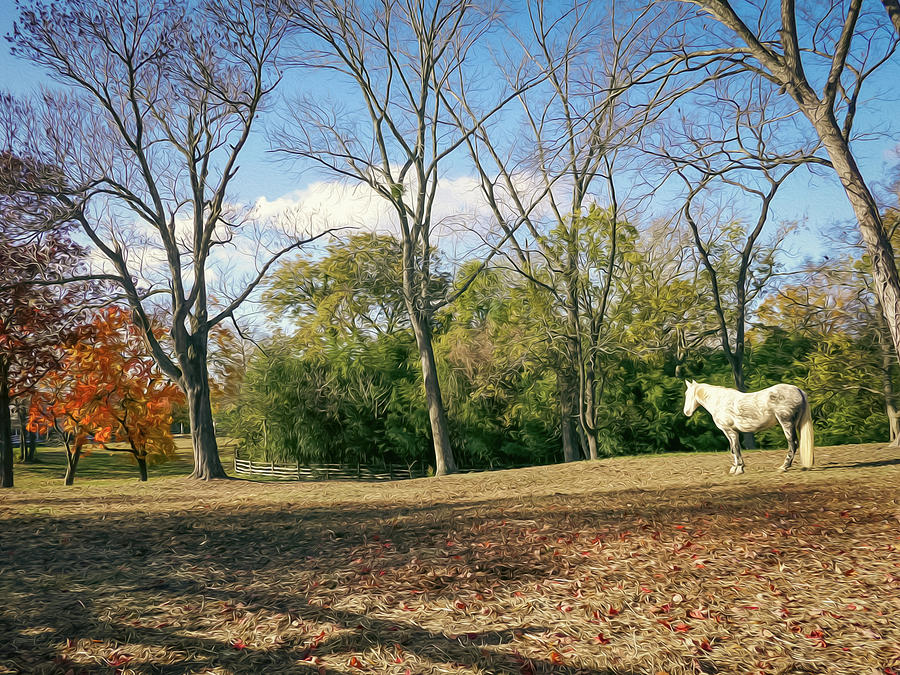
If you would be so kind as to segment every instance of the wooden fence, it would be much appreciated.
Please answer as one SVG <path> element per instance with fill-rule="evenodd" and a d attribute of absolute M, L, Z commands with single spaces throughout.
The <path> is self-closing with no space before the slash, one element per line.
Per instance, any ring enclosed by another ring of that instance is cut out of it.
<path fill-rule="evenodd" d="M 379 466 L 361 465 L 351 466 L 339 464 L 317 464 L 303 465 L 298 462 L 289 464 L 270 462 L 258 462 L 234 458 L 234 472 L 244 474 L 263 475 L 285 480 L 398 480 L 422 477 L 426 475 L 422 469 L 404 465 L 391 465 Z"/>

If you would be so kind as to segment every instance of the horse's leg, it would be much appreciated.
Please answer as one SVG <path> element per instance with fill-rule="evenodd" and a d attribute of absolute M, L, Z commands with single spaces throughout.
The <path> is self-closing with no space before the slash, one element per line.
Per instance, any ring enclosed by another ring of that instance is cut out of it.
<path fill-rule="evenodd" d="M 740 474 L 744 473 L 744 466 L 740 451 L 739 434 L 736 429 L 722 429 L 728 439 L 733 459 L 733 464 L 729 471 L 730 474 Z"/>
<path fill-rule="evenodd" d="M 791 466 L 798 448 L 798 436 L 794 417 L 787 418 L 777 417 L 778 421 L 782 428 L 786 437 L 788 444 L 788 451 L 783 464 L 779 469 L 781 471 L 787 471 Z"/>

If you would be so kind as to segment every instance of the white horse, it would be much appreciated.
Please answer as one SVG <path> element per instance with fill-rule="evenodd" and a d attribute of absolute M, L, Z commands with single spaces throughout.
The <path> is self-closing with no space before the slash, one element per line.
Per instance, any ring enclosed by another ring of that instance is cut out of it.
<path fill-rule="evenodd" d="M 757 392 L 745 393 L 724 387 L 687 381 L 684 410 L 685 416 L 691 416 L 700 404 L 710 413 L 715 423 L 725 434 L 729 442 L 733 460 L 729 473 L 744 474 L 744 466 L 739 441 L 739 432 L 753 432 L 770 428 L 777 423 L 781 425 L 789 445 L 788 453 L 780 470 L 785 471 L 790 467 L 799 445 L 801 462 L 804 468 L 812 467 L 814 462 L 814 434 L 807 394 L 795 385 L 779 384 Z"/>

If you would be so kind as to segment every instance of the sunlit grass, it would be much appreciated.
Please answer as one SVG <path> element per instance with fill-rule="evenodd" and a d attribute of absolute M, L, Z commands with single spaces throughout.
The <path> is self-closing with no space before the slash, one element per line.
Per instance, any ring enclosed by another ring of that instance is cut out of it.
<path fill-rule="evenodd" d="M 92 448 L 88 455 L 81 457 L 77 469 L 74 488 L 81 484 L 96 484 L 100 482 L 113 486 L 112 480 L 126 483 L 139 480 L 138 467 L 128 452 L 109 452 L 101 448 Z M 37 453 L 38 462 L 31 464 L 16 463 L 14 467 L 15 489 L 31 490 L 62 483 L 65 475 L 66 467 L 65 448 L 58 446 L 38 446 Z M 151 464 L 148 468 L 148 481 L 189 475 L 193 468 L 190 435 L 182 435 L 175 438 L 177 453 L 175 458 L 166 462 Z M 219 438 L 220 457 L 227 472 L 232 473 L 234 444 L 230 438 Z"/>

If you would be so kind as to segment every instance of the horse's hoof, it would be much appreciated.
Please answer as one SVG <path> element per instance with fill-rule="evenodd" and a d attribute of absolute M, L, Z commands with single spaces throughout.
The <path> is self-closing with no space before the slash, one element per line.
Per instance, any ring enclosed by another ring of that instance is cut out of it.
<path fill-rule="evenodd" d="M 735 469 L 734 473 L 735 475 L 739 475 L 744 473 L 744 467 L 742 466 L 737 466 Z"/>
<path fill-rule="evenodd" d="M 779 473 L 780 472 L 785 472 L 787 471 L 789 467 L 784 465 L 783 465 L 778 468 Z"/>
<path fill-rule="evenodd" d="M 734 474 L 736 469 L 736 468 L 733 464 L 729 469 L 729 474 Z"/>

